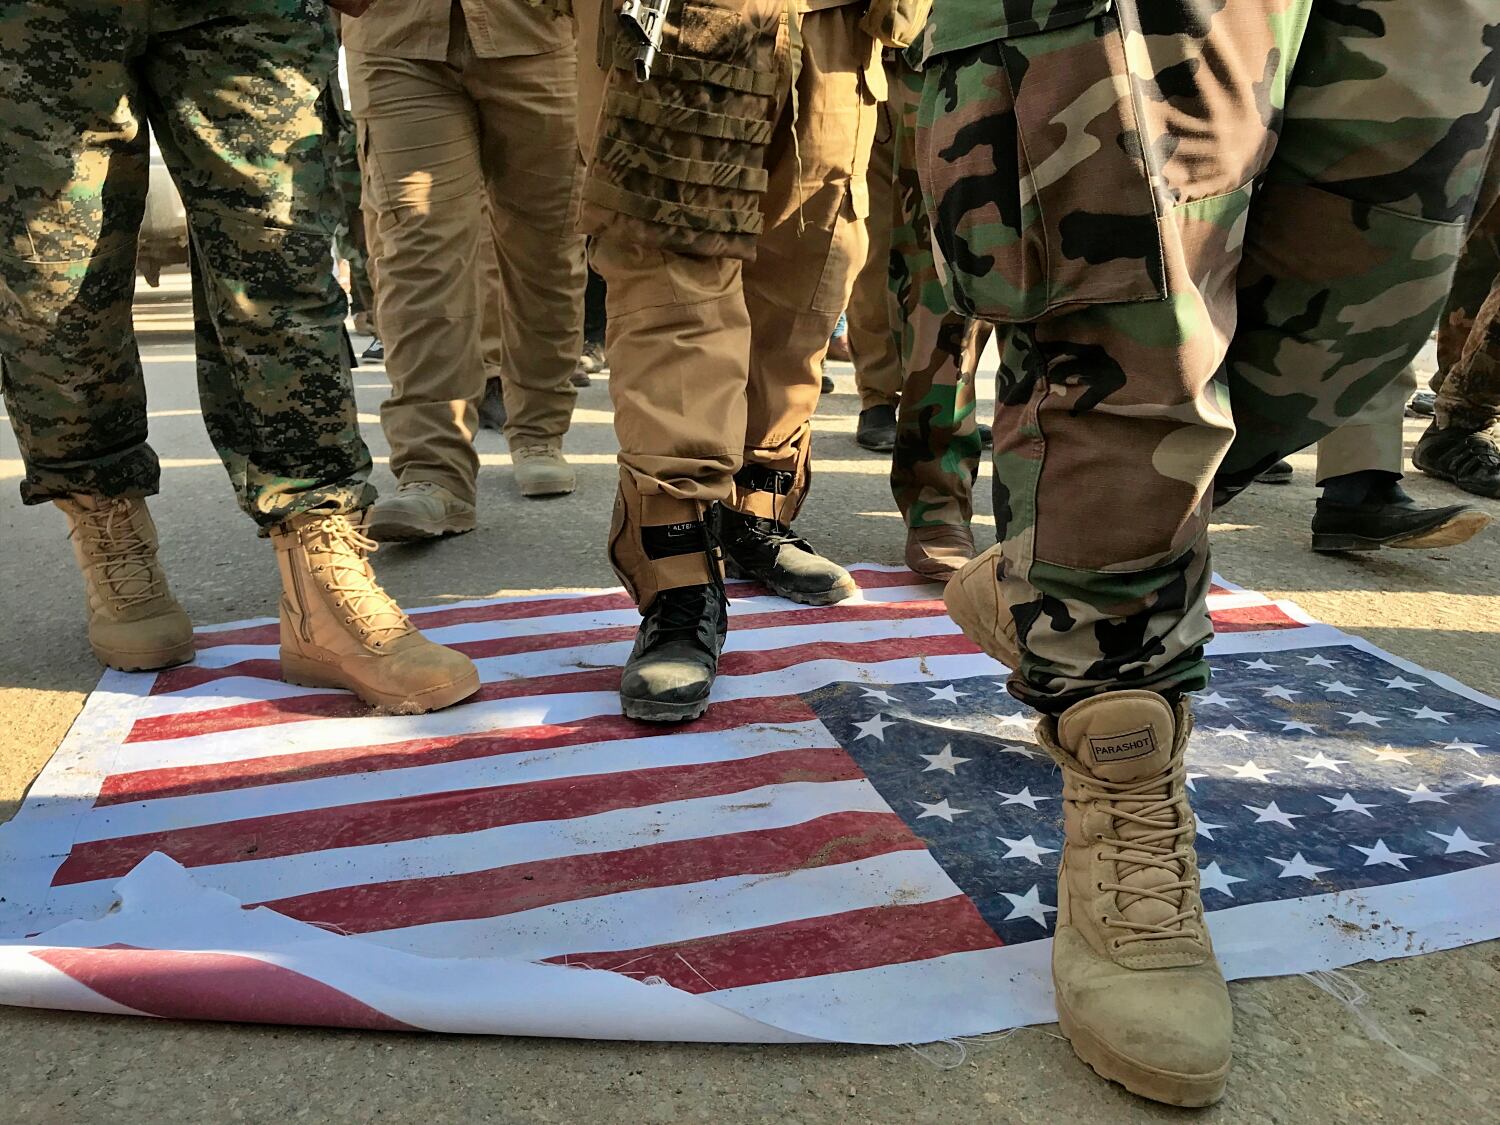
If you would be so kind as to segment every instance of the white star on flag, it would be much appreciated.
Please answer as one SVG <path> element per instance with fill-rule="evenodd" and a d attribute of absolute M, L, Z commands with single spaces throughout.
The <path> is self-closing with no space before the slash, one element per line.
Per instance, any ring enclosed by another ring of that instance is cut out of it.
<path fill-rule="evenodd" d="M 1200 778 L 1208 777 L 1208 773 L 1198 772 L 1187 772 L 1185 776 L 1185 783 L 1187 788 L 1192 792 L 1196 792 L 1195 781 Z"/>
<path fill-rule="evenodd" d="M 1420 784 L 1414 789 L 1405 789 L 1398 787 L 1392 787 L 1398 792 L 1408 797 L 1408 804 L 1425 803 L 1434 803 L 1447 804 L 1446 797 L 1453 794 L 1449 792 L 1430 790 L 1425 782 Z"/>
<path fill-rule="evenodd" d="M 945 744 L 940 752 L 935 755 L 918 754 L 930 764 L 921 772 L 928 772 L 936 770 L 944 771 L 956 776 L 956 769 L 957 765 L 971 761 L 971 759 L 954 756 L 951 744 Z"/>
<path fill-rule="evenodd" d="M 1339 680 L 1333 681 L 1320 681 L 1319 686 L 1325 689 L 1326 694 L 1343 694 L 1354 698 L 1362 689 L 1355 689 Z"/>
<path fill-rule="evenodd" d="M 1043 757 L 1042 752 L 1023 745 L 1004 743 L 998 748 L 1001 753 L 1012 754 L 1028 758 L 1039 757 Z"/>
<path fill-rule="evenodd" d="M 957 704 L 959 698 L 966 697 L 969 693 L 959 693 L 952 684 L 942 688 L 927 688 L 933 697 L 933 701 L 943 701 Z"/>
<path fill-rule="evenodd" d="M 1211 733 L 1235 738 L 1243 742 L 1248 742 L 1250 732 L 1238 727 L 1233 724 L 1227 726 L 1209 729 Z"/>
<path fill-rule="evenodd" d="M 1404 860 L 1416 857 L 1412 855 L 1391 851 L 1382 839 L 1378 839 L 1375 845 L 1368 848 L 1352 844 L 1348 846 L 1362 853 L 1367 857 L 1363 866 L 1385 864 L 1408 870 Z"/>
<path fill-rule="evenodd" d="M 1416 691 L 1423 685 L 1418 682 L 1405 679 L 1404 677 L 1398 675 L 1392 678 L 1383 680 L 1386 687 L 1392 690 L 1401 690 Z"/>
<path fill-rule="evenodd" d="M 1466 752 L 1477 758 L 1480 757 L 1479 751 L 1488 747 L 1484 744 L 1479 744 L 1454 740 L 1440 747 L 1441 749 L 1448 750 Z"/>
<path fill-rule="evenodd" d="M 1418 709 L 1402 708 L 1412 714 L 1414 719 L 1435 721 L 1446 726 L 1448 720 L 1455 713 L 1437 711 L 1425 705 Z"/>
<path fill-rule="evenodd" d="M 1008 921 L 1023 917 L 1035 921 L 1045 929 L 1050 926 L 1046 914 L 1056 912 L 1056 908 L 1040 902 L 1038 885 L 1034 884 L 1024 895 L 1017 895 L 1006 892 L 1000 892 L 1011 904 L 1013 908 L 1004 920 Z"/>
<path fill-rule="evenodd" d="M 970 810 L 952 808 L 946 798 L 938 802 L 931 804 L 920 801 L 912 802 L 922 807 L 924 811 L 916 818 L 938 817 L 949 823 L 953 823 L 954 817 L 965 813 Z"/>
<path fill-rule="evenodd" d="M 1469 773 L 1468 776 L 1477 782 L 1483 787 L 1500 786 L 1500 777 L 1493 773 L 1481 776 L 1481 775 Z"/>
<path fill-rule="evenodd" d="M 1412 755 L 1408 752 L 1397 751 L 1392 747 L 1388 745 L 1380 750 L 1372 747 L 1364 747 L 1365 750 L 1376 758 L 1377 762 L 1383 763 L 1395 761 L 1404 764 L 1408 764 Z"/>
<path fill-rule="evenodd" d="M 1317 732 L 1313 727 L 1304 722 L 1296 721 L 1282 721 L 1281 724 L 1283 733 L 1288 733 L 1292 731 L 1299 731 L 1311 734 L 1316 734 Z"/>
<path fill-rule="evenodd" d="M 854 724 L 854 728 L 859 732 L 855 740 L 871 737 L 883 742 L 885 729 L 896 724 L 892 722 L 883 720 L 882 715 L 878 712 L 870 719 L 864 722 Z"/>
<path fill-rule="evenodd" d="M 1211 889 L 1219 891 L 1228 897 L 1234 898 L 1231 888 L 1232 884 L 1247 881 L 1242 878 L 1234 876 L 1222 870 L 1216 860 L 1200 870 L 1200 880 L 1203 890 Z"/>
<path fill-rule="evenodd" d="M 1028 731 L 1034 729 L 1035 720 L 1030 718 L 1023 712 L 999 716 L 999 726 L 1014 726 Z"/>
<path fill-rule="evenodd" d="M 1331 868 L 1314 865 L 1305 860 L 1300 850 L 1289 860 L 1267 857 L 1272 862 L 1281 865 L 1282 870 L 1277 878 L 1286 878 L 1299 877 L 1315 881 L 1319 874 L 1331 870 Z"/>
<path fill-rule="evenodd" d="M 1304 693 L 1299 690 L 1292 689 L 1279 684 L 1263 690 L 1263 695 L 1268 698 L 1277 698 L 1289 702 L 1293 702 L 1296 696 Z"/>
<path fill-rule="evenodd" d="M 1444 854 L 1470 853 L 1483 856 L 1487 854 L 1482 849 L 1493 846 L 1493 842 L 1476 841 L 1468 837 L 1461 827 L 1455 826 L 1452 834 L 1445 834 L 1428 830 L 1428 834 L 1444 841 L 1447 845 Z"/>
<path fill-rule="evenodd" d="M 1310 757 L 1302 755 L 1294 755 L 1305 762 L 1305 769 L 1325 769 L 1335 773 L 1341 773 L 1340 765 L 1349 764 L 1348 760 L 1331 759 L 1321 750 L 1314 756 Z"/>
<path fill-rule="evenodd" d="M 1258 658 L 1253 661 L 1242 661 L 1243 666 L 1250 670 L 1259 671 L 1273 671 L 1278 670 L 1278 666 L 1272 665 L 1268 663 L 1262 658 Z"/>
<path fill-rule="evenodd" d="M 1267 806 L 1262 807 L 1246 804 L 1242 806 L 1257 814 L 1256 823 L 1278 823 L 1290 828 L 1294 828 L 1292 821 L 1303 817 L 1305 814 L 1294 814 L 1281 811 L 1276 802 L 1272 801 Z"/>
<path fill-rule="evenodd" d="M 1217 706 L 1228 708 L 1238 700 L 1224 696 L 1216 690 L 1212 694 L 1205 695 L 1198 693 L 1190 693 L 1200 707 Z"/>
<path fill-rule="evenodd" d="M 870 688 L 864 688 L 863 693 L 866 698 L 870 698 L 889 705 L 896 704 L 898 700 L 888 692 L 883 690 Z"/>
<path fill-rule="evenodd" d="M 1346 792 L 1342 797 L 1334 798 L 1319 794 L 1320 798 L 1332 805 L 1332 812 L 1354 812 L 1373 818 L 1373 814 L 1367 811 L 1380 805 L 1374 804 L 1360 803 L 1350 793 Z"/>
<path fill-rule="evenodd" d="M 1258 766 L 1252 758 L 1239 766 L 1233 766 L 1229 767 L 1232 773 L 1238 778 L 1267 782 L 1271 774 L 1283 772 L 1275 769 L 1269 769 Z"/>
<path fill-rule="evenodd" d="M 1034 796 L 1028 786 L 1016 793 L 1012 793 L 996 790 L 998 794 L 1005 798 L 1002 802 L 1002 806 L 1009 805 L 1023 805 L 1039 812 L 1036 801 L 1048 801 L 1056 798 L 1041 796 Z"/>
<path fill-rule="evenodd" d="M 1008 846 L 1008 851 L 1001 859 L 1022 858 L 1041 866 L 1041 855 L 1055 852 L 1057 850 L 1037 844 L 1032 836 L 1029 835 L 1019 840 L 1014 840 L 1002 837 L 996 837 Z"/>
<path fill-rule="evenodd" d="M 1212 832 L 1225 826 L 1221 824 L 1217 824 L 1205 821 L 1195 811 L 1196 834 L 1211 841 L 1214 839 Z"/>
<path fill-rule="evenodd" d="M 1306 664 L 1313 667 L 1333 668 L 1338 666 L 1337 662 L 1332 661 L 1320 654 L 1316 654 L 1311 657 L 1300 657 Z"/>
<path fill-rule="evenodd" d="M 1378 728 L 1383 722 L 1390 721 L 1390 716 L 1378 716 L 1361 710 L 1353 713 L 1339 711 L 1338 714 L 1343 715 L 1347 721 L 1347 725 L 1367 725 Z"/>

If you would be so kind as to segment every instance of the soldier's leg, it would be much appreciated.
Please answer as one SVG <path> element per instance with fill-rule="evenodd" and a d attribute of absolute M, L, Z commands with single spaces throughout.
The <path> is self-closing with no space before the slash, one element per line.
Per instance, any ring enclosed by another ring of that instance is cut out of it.
<path fill-rule="evenodd" d="M 137 235 L 144 211 L 148 179 L 147 137 L 128 63 L 140 32 L 122 15 L 102 28 L 64 2 L 0 4 L 0 116 L 6 123 L 0 147 L 6 190 L 0 200 L 0 353 L 4 354 L 4 395 L 25 468 L 20 487 L 25 504 L 38 504 L 83 492 L 105 497 L 153 495 L 157 490 L 160 466 L 147 441 L 145 388 L 131 317 Z M 86 81 L 78 66 L 63 61 L 88 59 Z"/>
<path fill-rule="evenodd" d="M 877 107 L 877 120 L 867 177 L 869 201 L 867 256 L 855 279 L 847 308 L 848 338 L 860 398 L 861 414 L 857 440 L 868 448 L 886 452 L 893 441 L 894 410 L 901 392 L 901 363 L 894 333 L 894 311 L 888 281 L 895 193 L 894 130 L 891 105 L 884 103 Z M 879 421 L 883 433 L 866 437 L 864 432 Z M 867 424 L 866 416 L 877 409 L 883 412 Z"/>
<path fill-rule="evenodd" d="M 1338 425 L 1399 374 L 1419 351 L 1446 302 L 1468 222 L 1480 194 L 1500 112 L 1500 21 L 1490 0 L 1466 0 L 1441 6 L 1361 0 L 1352 6 L 1316 3 L 1288 100 L 1279 144 L 1250 218 L 1240 282 L 1240 323 L 1225 367 L 1238 433 L 1221 469 L 1221 479 L 1233 488 L 1288 451 L 1303 447 Z"/>
<path fill-rule="evenodd" d="M 607 285 L 607 340 L 621 471 L 609 541 L 610 561 L 643 612 L 642 625 L 622 679 L 621 700 L 627 716 L 657 720 L 691 719 L 705 710 L 727 624 L 720 563 L 708 535 L 707 516 L 714 503 L 730 497 L 744 442 L 751 325 L 743 296 L 742 261 L 753 252 L 780 71 L 777 30 L 786 7 L 777 0 L 750 0 L 703 7 L 686 36 L 676 31 L 672 53 L 716 60 L 731 85 L 674 75 L 674 64 L 662 59 L 650 82 L 638 83 L 630 72 L 630 54 L 598 56 L 598 5 L 577 6 L 581 69 L 580 136 L 589 166 L 584 189 L 584 228 L 592 235 L 591 258 Z"/>
<path fill-rule="evenodd" d="M 365 205 L 374 216 L 377 317 L 392 394 L 381 406 L 381 422 L 391 446 L 391 468 L 403 489 L 380 506 L 377 530 L 382 537 L 413 537 L 428 523 L 432 534 L 473 528 L 479 463 L 473 444 L 485 375 L 481 347 L 480 245 L 486 233 L 477 113 L 458 76 L 467 44 L 461 18 L 453 23 L 454 42 L 447 62 L 395 58 L 348 51 L 351 96 L 365 157 Z M 417 485 L 441 488 L 429 503 Z M 398 525 L 411 527 L 412 536 L 403 535 Z"/>
<path fill-rule="evenodd" d="M 896 184 L 894 230 L 889 284 L 900 314 L 894 325 L 904 376 L 891 478 L 892 494 L 907 526 L 907 561 L 918 573 L 944 580 L 974 554 L 970 522 L 981 449 L 975 405 L 975 377 L 979 357 L 990 338 L 991 328 L 949 310 L 932 254 L 931 230 L 916 169 L 916 129 L 921 75 L 899 63 L 888 71 L 891 81 L 889 108 L 893 124 Z"/>
<path fill-rule="evenodd" d="M 315 103 L 335 64 L 333 28 L 320 9 L 246 6 L 233 16 L 205 15 L 199 3 L 155 4 L 149 53 L 142 62 L 161 146 L 184 199 L 203 282 L 200 299 L 218 346 L 207 354 L 199 377 L 211 385 L 204 408 L 234 413 L 234 423 L 211 427 L 231 472 L 243 465 L 236 483 L 242 505 L 267 530 L 282 578 L 280 667 L 292 684 L 350 689 L 368 704 L 410 713 L 457 703 L 478 689 L 478 673 L 468 657 L 427 641 L 376 582 L 366 557 L 373 544 L 361 534 L 362 510 L 372 499 L 369 453 L 360 437 L 343 333 L 345 301 L 331 270 L 331 216 L 336 214 L 330 150 Z"/>
<path fill-rule="evenodd" d="M 1434 420 L 1413 453 L 1415 467 L 1477 495 L 1500 499 L 1500 448 L 1492 431 L 1500 414 L 1500 330 L 1494 321 L 1500 310 L 1500 200 L 1494 201 L 1475 218 L 1457 268 L 1453 290 L 1439 327 L 1438 344 L 1439 369 L 1432 383 L 1436 394 Z M 1492 159 L 1487 187 L 1500 192 L 1500 147 L 1498 143 Z"/>
<path fill-rule="evenodd" d="M 1343 425 L 1323 438 L 1317 445 L 1317 482 L 1322 489 L 1312 519 L 1311 549 L 1322 552 L 1365 551 L 1386 547 L 1420 549 L 1452 546 L 1465 542 L 1489 524 L 1489 516 L 1471 506 L 1462 504 L 1423 508 L 1401 488 L 1405 407 L 1417 382 L 1414 369 L 1409 365 L 1398 378 L 1375 395 Z"/>
<path fill-rule="evenodd" d="M 500 272 L 501 335 L 507 415 L 506 433 L 522 495 L 539 496 L 571 492 L 577 483 L 574 472 L 561 455 L 561 441 L 569 426 L 577 392 L 571 381 L 581 349 L 585 269 L 583 236 L 576 231 L 581 170 L 576 133 L 577 62 L 571 49 L 530 56 L 473 60 L 465 69 L 464 83 L 479 112 L 482 160 Z"/>
<path fill-rule="evenodd" d="M 192 625 L 170 592 L 156 557 L 156 532 L 143 498 L 157 491 L 159 464 L 147 441 L 145 388 L 131 319 L 137 240 L 147 189 L 147 140 L 130 63 L 145 31 L 123 8 L 114 15 L 81 12 L 74 4 L 0 4 L 0 160 L 6 186 L 0 201 L 0 382 L 25 469 L 20 489 L 25 504 L 55 503 L 68 521 L 76 560 L 84 577 L 90 645 L 101 663 L 125 670 L 148 670 L 193 659 Z"/>
<path fill-rule="evenodd" d="M 796 97 L 785 97 L 767 159 L 769 185 L 761 203 L 765 227 L 757 242 L 755 260 L 745 266 L 745 301 L 753 326 L 748 385 L 744 464 L 736 478 L 736 494 L 721 510 L 726 557 L 734 570 L 755 577 L 783 596 L 824 605 L 852 595 L 855 586 L 845 570 L 818 556 L 804 541 L 788 537 L 788 529 L 805 498 L 810 480 L 811 418 L 819 397 L 822 362 L 834 327 L 848 300 L 858 266 L 866 260 L 868 202 L 867 170 L 878 101 L 885 92 L 884 72 L 873 39 L 859 27 L 858 5 L 808 12 L 800 20 Z"/>

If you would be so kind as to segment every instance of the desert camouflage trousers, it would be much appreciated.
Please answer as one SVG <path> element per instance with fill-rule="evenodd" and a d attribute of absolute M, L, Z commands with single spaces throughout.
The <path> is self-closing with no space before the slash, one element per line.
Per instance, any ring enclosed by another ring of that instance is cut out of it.
<path fill-rule="evenodd" d="M 1133 686 L 1175 695 L 1207 684 L 1208 503 L 1216 469 L 1232 488 L 1329 431 L 1400 374 L 1424 342 L 1443 306 L 1494 134 L 1500 98 L 1500 11 L 1491 0 L 1429 4 L 1416 0 L 1099 0 L 1014 24 L 992 17 L 986 41 L 926 57 L 916 156 L 950 306 L 1004 326 L 995 445 L 996 522 L 1003 548 L 1002 589 L 1025 652 L 1011 690 L 1040 709 L 1055 712 L 1088 695 Z"/>
<path fill-rule="evenodd" d="M 867 166 L 884 79 L 874 41 L 859 25 L 860 4 L 793 14 L 784 0 L 719 0 L 681 5 L 649 83 L 634 80 L 628 46 L 599 35 L 599 1 L 576 4 L 580 47 L 580 133 L 589 165 L 582 208 L 592 265 L 607 283 L 607 349 L 621 471 L 609 546 L 613 568 L 644 610 L 663 589 L 709 582 L 713 574 L 701 523 L 709 504 L 724 503 L 746 514 L 792 522 L 811 481 L 811 417 L 818 401 L 822 358 L 866 252 Z"/>
<path fill-rule="evenodd" d="M 1436 425 L 1471 432 L 1482 432 L 1500 421 L 1500 141 L 1493 148 L 1481 212 L 1476 214 L 1456 270 L 1454 285 L 1438 328 L 1438 371 L 1431 383 L 1436 395 Z"/>
<path fill-rule="evenodd" d="M 304 510 L 347 511 L 368 504 L 370 456 L 359 434 L 342 326 L 347 303 L 332 273 L 331 236 L 338 209 L 318 99 L 335 67 L 335 38 L 322 0 L 243 0 L 238 4 L 156 0 L 125 4 L 80 0 L 0 0 L 0 340 L 5 396 L 24 462 L 23 499 L 34 504 L 79 491 L 107 496 L 151 494 L 159 487 L 160 463 L 147 442 L 147 398 L 131 316 L 137 238 L 148 184 L 148 120 L 186 205 L 195 265 L 199 386 L 204 420 L 244 509 L 264 527 Z"/>

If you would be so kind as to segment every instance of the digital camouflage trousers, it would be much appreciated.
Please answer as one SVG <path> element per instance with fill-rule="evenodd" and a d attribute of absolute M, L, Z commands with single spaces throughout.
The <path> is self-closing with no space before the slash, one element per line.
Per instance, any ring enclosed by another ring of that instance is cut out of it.
<path fill-rule="evenodd" d="M 161 465 L 148 443 L 146 393 L 131 313 L 137 242 L 148 184 L 148 123 L 186 204 L 192 247 L 199 390 L 205 423 L 245 510 L 264 528 L 304 510 L 348 511 L 368 504 L 370 457 L 359 433 L 342 327 L 346 303 L 332 272 L 331 237 L 339 212 L 319 98 L 335 66 L 335 38 L 323 0 L 242 0 L 238 3 L 153 0 L 124 4 L 77 0 L 0 0 L 0 340 L 4 393 L 25 465 L 22 499 L 33 504 L 79 492 L 108 496 L 151 494 L 158 489 Z"/>
<path fill-rule="evenodd" d="M 1094 0 L 1090 2 L 939 0 L 917 56 L 924 70 L 915 154 L 945 296 L 954 311 L 1004 326 L 995 445 L 995 510 L 1004 559 L 1000 580 L 1024 654 L 1010 687 L 1021 699 L 1051 713 L 1098 692 L 1139 687 L 1174 695 L 1207 684 L 1210 495 L 1216 472 L 1232 490 L 1283 455 L 1316 441 L 1402 372 L 1441 313 L 1495 132 L 1500 96 L 1500 7 L 1483 0 Z"/>

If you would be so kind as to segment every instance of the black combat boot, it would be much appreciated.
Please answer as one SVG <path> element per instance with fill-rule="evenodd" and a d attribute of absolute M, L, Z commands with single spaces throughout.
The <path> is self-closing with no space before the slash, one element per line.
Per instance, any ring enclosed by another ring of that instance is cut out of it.
<path fill-rule="evenodd" d="M 1413 453 L 1413 464 L 1424 473 L 1452 483 L 1471 494 L 1500 499 L 1500 450 L 1493 438 L 1482 432 L 1473 432 L 1450 427 L 1440 429 L 1434 422 L 1421 437 Z"/>
<path fill-rule="evenodd" d="M 857 590 L 855 582 L 844 568 L 818 554 L 809 543 L 794 534 L 789 526 L 772 519 L 747 515 L 718 504 L 714 512 L 715 535 L 725 554 L 728 577 L 756 579 L 779 596 L 807 605 L 831 605 L 851 597 Z"/>
<path fill-rule="evenodd" d="M 896 438 L 897 417 L 894 405 L 882 404 L 862 410 L 858 417 L 855 441 L 862 447 L 871 451 L 887 453 L 893 451 Z"/>
<path fill-rule="evenodd" d="M 662 590 L 645 612 L 621 680 L 620 694 L 624 714 L 633 719 L 658 722 L 682 722 L 700 717 L 706 709 L 727 630 L 727 601 L 722 587 L 717 582 Z"/>

